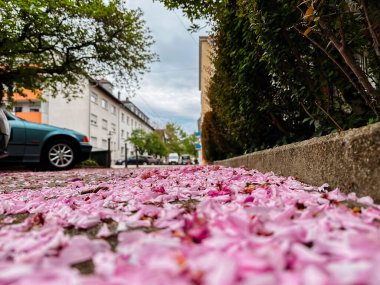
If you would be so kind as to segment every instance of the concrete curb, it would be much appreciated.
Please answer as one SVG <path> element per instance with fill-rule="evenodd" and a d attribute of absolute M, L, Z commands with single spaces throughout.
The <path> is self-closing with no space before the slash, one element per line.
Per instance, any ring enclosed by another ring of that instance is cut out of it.
<path fill-rule="evenodd" d="M 314 185 L 320 185 L 327 182 L 333 188 L 338 187 L 343 191 L 347 193 L 352 192 L 356 192 L 358 196 L 365 196 L 369 195 L 378 202 L 380 201 L 380 123 L 376 123 L 368 126 L 330 135 L 270 149 L 241 156 L 221 161 L 217 161 L 213 164 L 235 167 L 243 166 L 256 169 L 262 172 L 272 171 L 277 174 L 285 176 L 293 176 L 306 183 Z"/>

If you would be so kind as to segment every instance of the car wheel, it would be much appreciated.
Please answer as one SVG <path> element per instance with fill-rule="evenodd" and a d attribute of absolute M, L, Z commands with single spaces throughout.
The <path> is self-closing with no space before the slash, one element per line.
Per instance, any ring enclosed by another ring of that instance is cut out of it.
<path fill-rule="evenodd" d="M 65 140 L 59 140 L 49 143 L 42 154 L 44 159 L 43 160 L 44 165 L 51 169 L 58 170 L 65 170 L 73 168 L 77 160 L 77 154 L 76 149 L 73 144 L 69 141 Z"/>
<path fill-rule="evenodd" d="M 146 162 L 141 163 L 144 165 L 148 165 L 148 163 Z"/>

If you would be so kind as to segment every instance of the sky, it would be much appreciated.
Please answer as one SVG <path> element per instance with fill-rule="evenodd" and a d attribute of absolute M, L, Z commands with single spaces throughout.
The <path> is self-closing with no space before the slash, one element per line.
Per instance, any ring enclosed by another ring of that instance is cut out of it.
<path fill-rule="evenodd" d="M 160 58 L 159 62 L 152 63 L 150 67 L 151 71 L 144 75 L 140 83 L 140 87 L 132 98 L 128 98 L 138 107 L 153 121 L 157 123 L 159 127 L 164 127 L 167 122 L 174 122 L 183 128 L 188 134 L 198 131 L 197 121 L 200 116 L 199 66 L 199 36 L 207 35 L 206 28 L 196 33 L 191 33 L 187 30 L 191 23 L 179 10 L 171 11 L 167 10 L 161 3 L 153 2 L 150 0 L 133 0 L 129 2 L 130 8 L 140 7 L 144 13 L 143 17 L 153 36 L 155 43 L 152 49 Z"/>

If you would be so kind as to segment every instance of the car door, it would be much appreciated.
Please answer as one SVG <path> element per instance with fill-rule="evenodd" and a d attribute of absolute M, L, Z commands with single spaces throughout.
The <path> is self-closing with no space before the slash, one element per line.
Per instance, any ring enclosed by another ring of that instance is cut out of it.
<path fill-rule="evenodd" d="M 25 143 L 26 136 L 25 125 L 24 121 L 12 116 L 8 113 L 6 113 L 6 116 L 10 125 L 11 129 L 11 131 L 9 143 L 7 148 L 8 156 L 11 157 L 21 157 L 24 155 L 25 149 Z"/>

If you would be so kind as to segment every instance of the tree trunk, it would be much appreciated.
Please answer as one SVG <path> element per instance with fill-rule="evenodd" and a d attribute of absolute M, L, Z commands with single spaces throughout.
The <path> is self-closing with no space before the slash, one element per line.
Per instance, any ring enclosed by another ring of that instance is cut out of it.
<path fill-rule="evenodd" d="M 380 45 L 378 37 L 377 37 L 369 15 L 368 9 L 367 0 L 361 0 L 361 5 L 367 22 L 367 26 L 373 41 L 373 44 L 375 52 L 379 60 L 380 60 Z"/>
<path fill-rule="evenodd" d="M 345 42 L 341 42 L 333 33 L 328 25 L 324 20 L 320 19 L 319 23 L 321 27 L 324 31 L 326 35 L 338 51 L 347 65 L 355 75 L 360 83 L 373 100 L 375 100 L 380 106 L 380 92 L 378 91 L 372 86 L 364 72 L 356 62 L 353 56 L 347 47 Z"/>
<path fill-rule="evenodd" d="M 376 116 L 378 116 L 377 110 L 369 100 L 366 93 L 361 89 L 353 79 L 348 72 L 331 54 L 323 47 L 309 36 L 305 36 L 309 41 L 319 49 L 339 68 L 349 81 L 366 103 L 373 111 Z M 296 27 L 295 28 L 300 34 L 304 36 L 302 31 Z"/>

